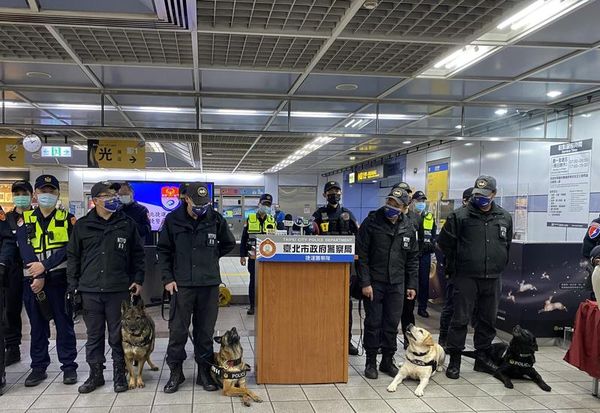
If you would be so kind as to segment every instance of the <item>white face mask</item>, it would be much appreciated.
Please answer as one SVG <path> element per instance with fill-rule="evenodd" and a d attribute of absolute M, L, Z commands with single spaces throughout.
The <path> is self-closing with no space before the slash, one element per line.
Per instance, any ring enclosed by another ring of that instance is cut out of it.
<path fill-rule="evenodd" d="M 132 203 L 133 202 L 133 198 L 132 195 L 120 195 L 119 197 L 122 204 L 124 205 L 128 205 Z"/>

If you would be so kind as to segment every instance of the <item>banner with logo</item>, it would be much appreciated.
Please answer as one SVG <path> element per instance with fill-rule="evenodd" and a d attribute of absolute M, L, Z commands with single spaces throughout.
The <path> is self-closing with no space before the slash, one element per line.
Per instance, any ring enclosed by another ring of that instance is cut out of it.
<path fill-rule="evenodd" d="M 354 246 L 355 241 L 354 236 L 298 236 L 276 235 L 267 234 L 257 236 L 256 242 L 257 258 L 259 261 L 284 262 L 354 262 L 355 251 Z"/>
<path fill-rule="evenodd" d="M 587 228 L 589 220 L 590 184 L 591 171 L 592 139 L 580 141 L 550 146 L 550 180 L 548 198 L 547 227 Z"/>
<path fill-rule="evenodd" d="M 144 169 L 146 165 L 144 144 L 138 141 L 132 140 L 93 140 L 89 139 L 87 148 L 88 154 L 88 168 L 108 168 L 131 169 Z"/>

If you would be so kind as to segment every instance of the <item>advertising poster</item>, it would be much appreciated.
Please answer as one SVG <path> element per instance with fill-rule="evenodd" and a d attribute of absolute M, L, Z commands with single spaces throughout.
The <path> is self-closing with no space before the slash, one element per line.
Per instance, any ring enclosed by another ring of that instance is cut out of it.
<path fill-rule="evenodd" d="M 548 199 L 547 227 L 588 228 L 590 189 L 590 180 L 592 139 L 550 146 L 550 179 Z"/>
<path fill-rule="evenodd" d="M 528 220 L 528 196 L 520 196 L 516 198 L 515 207 L 514 218 L 513 239 L 520 240 L 527 240 Z"/>
<path fill-rule="evenodd" d="M 429 202 L 434 203 L 442 199 L 448 198 L 449 164 L 448 162 L 443 162 L 441 163 L 429 164 L 427 168 L 427 183 L 426 194 Z"/>

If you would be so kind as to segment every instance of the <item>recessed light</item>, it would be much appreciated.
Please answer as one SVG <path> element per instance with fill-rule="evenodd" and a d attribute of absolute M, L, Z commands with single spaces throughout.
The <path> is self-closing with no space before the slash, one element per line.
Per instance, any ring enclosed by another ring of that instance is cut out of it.
<path fill-rule="evenodd" d="M 499 138 L 495 137 L 493 137 L 489 139 L 491 140 L 489 141 L 499 141 Z"/>
<path fill-rule="evenodd" d="M 401 142 L 404 144 L 410 144 L 413 142 L 408 140 L 406 141 Z"/>
<path fill-rule="evenodd" d="M 465 146 L 471 146 L 474 144 L 470 142 L 469 143 L 465 143 Z"/>
<path fill-rule="evenodd" d="M 358 89 L 358 85 L 357 84 L 347 83 L 344 83 L 336 85 L 336 89 L 338 90 L 345 91 L 352 91 Z"/>
<path fill-rule="evenodd" d="M 356 160 L 356 156 L 351 156 L 350 155 L 349 160 L 354 161 L 352 160 Z"/>
<path fill-rule="evenodd" d="M 368 10 L 372 10 L 376 8 L 378 5 L 378 1 L 376 0 L 365 0 L 363 4 L 363 7 Z"/>
<path fill-rule="evenodd" d="M 586 114 L 582 114 L 581 116 L 585 118 L 588 118 L 592 116 L 592 114 L 588 113 Z"/>
<path fill-rule="evenodd" d="M 31 71 L 26 73 L 26 76 L 30 78 L 45 79 L 49 79 L 52 77 L 49 73 L 37 71 Z"/>
<path fill-rule="evenodd" d="M 461 141 L 459 140 L 464 140 L 464 138 L 462 137 L 457 137 L 454 139 Z"/>
<path fill-rule="evenodd" d="M 462 125 L 457 125 L 456 124 L 455 129 L 462 129 L 463 128 Z"/>
<path fill-rule="evenodd" d="M 562 93 L 561 91 L 551 91 L 547 93 L 547 96 L 551 98 L 554 98 L 559 96 L 563 94 Z"/>
<path fill-rule="evenodd" d="M 377 183 L 377 180 L 373 180 L 372 183 Z"/>
<path fill-rule="evenodd" d="M 509 110 L 502 108 L 495 111 L 495 113 L 496 115 L 501 116 L 505 115 L 509 112 L 507 111 Z"/>
<path fill-rule="evenodd" d="M 533 129 L 537 130 L 539 130 L 543 129 L 539 126 L 538 126 Z"/>

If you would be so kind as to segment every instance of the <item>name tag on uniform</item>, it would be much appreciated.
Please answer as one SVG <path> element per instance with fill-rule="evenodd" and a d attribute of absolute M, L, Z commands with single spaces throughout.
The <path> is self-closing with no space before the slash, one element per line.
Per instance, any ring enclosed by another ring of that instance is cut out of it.
<path fill-rule="evenodd" d="M 207 245 L 210 246 L 215 246 L 216 244 L 216 234 L 209 233 L 208 235 L 207 233 Z"/>
<path fill-rule="evenodd" d="M 403 237 L 403 248 L 405 249 L 409 249 L 410 247 L 410 237 Z"/>
<path fill-rule="evenodd" d="M 500 226 L 500 235 L 503 239 L 507 238 L 507 227 L 503 226 Z"/>
<path fill-rule="evenodd" d="M 126 242 L 127 244 L 127 238 L 117 237 L 116 242 L 117 240 L 117 249 L 120 250 L 125 250 Z"/>
<path fill-rule="evenodd" d="M 321 231 L 325 233 L 329 231 L 329 224 L 328 222 L 324 222 L 320 224 L 321 230 Z"/>

